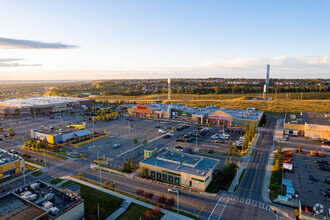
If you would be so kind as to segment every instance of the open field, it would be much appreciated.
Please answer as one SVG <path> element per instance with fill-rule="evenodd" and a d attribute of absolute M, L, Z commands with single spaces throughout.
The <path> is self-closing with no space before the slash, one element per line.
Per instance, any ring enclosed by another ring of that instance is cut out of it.
<path fill-rule="evenodd" d="M 243 98 L 241 94 L 223 94 L 217 95 L 213 94 L 207 95 L 174 94 L 172 96 L 172 102 L 165 101 L 162 103 L 169 103 L 174 104 L 179 103 L 183 103 L 189 106 L 194 106 L 203 107 L 209 105 L 214 105 L 218 107 L 240 109 L 245 109 L 249 107 L 253 107 L 259 110 L 267 112 L 287 113 L 313 112 L 330 113 L 330 92 L 319 93 L 321 92 L 316 92 L 314 93 L 303 93 L 303 100 L 300 99 L 301 93 L 290 93 L 290 99 L 286 99 L 286 93 L 281 93 L 277 94 L 277 99 L 269 102 L 247 100 L 246 97 L 259 96 L 261 94 L 244 94 Z M 120 96 L 120 95 L 104 97 L 97 97 L 96 100 L 105 101 L 105 100 L 112 101 L 121 100 L 134 101 L 138 103 L 152 103 L 158 100 L 157 96 L 160 96 L 160 100 L 166 100 L 167 96 L 163 94 L 161 95 L 153 94 L 155 95 L 137 96 Z M 270 94 L 270 97 L 275 96 L 275 94 Z M 188 100 L 187 97 L 191 97 Z"/>

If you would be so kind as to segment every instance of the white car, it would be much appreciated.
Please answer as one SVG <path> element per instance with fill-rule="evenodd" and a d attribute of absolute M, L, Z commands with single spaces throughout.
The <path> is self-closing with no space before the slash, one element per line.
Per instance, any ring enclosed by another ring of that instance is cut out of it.
<path fill-rule="evenodd" d="M 159 129 L 158 132 L 164 134 L 168 133 L 164 130 L 162 129 L 161 129 Z"/>
<path fill-rule="evenodd" d="M 180 194 L 180 190 L 177 188 L 170 188 L 169 187 L 168 192 L 173 193 Z"/>
<path fill-rule="evenodd" d="M 218 139 L 219 137 L 219 135 L 217 134 L 215 134 L 210 137 L 213 139 Z"/>
<path fill-rule="evenodd" d="M 115 144 L 114 143 L 113 148 L 117 148 L 121 146 L 121 144 L 117 144 L 119 143 Z"/>
<path fill-rule="evenodd" d="M 244 136 L 240 137 L 239 136 L 239 140 L 245 141 L 244 140 Z"/>
<path fill-rule="evenodd" d="M 174 132 L 169 132 L 168 135 L 173 136 L 174 134 Z"/>

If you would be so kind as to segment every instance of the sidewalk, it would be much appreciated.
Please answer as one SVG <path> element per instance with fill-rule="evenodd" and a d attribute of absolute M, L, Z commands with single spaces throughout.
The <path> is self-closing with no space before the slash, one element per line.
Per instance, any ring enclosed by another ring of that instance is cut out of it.
<path fill-rule="evenodd" d="M 155 208 L 155 206 L 138 200 L 132 198 L 127 196 L 122 195 L 118 193 L 108 190 L 102 188 L 78 179 L 71 177 L 68 178 L 68 179 L 85 185 L 98 190 L 109 194 L 123 199 L 128 203 L 135 203 L 139 205 L 144 206 L 148 208 L 153 209 Z M 175 213 L 171 211 L 165 209 L 160 210 L 165 214 L 163 218 L 161 219 L 166 219 L 177 220 L 175 219 L 182 220 L 191 220 L 191 218 Z"/>
<path fill-rule="evenodd" d="M 272 169 L 274 158 L 274 153 L 272 152 L 269 153 L 269 158 L 266 167 L 266 171 L 264 179 L 263 187 L 262 192 L 262 197 L 265 203 L 267 203 L 274 212 L 278 213 L 283 216 L 290 219 L 296 219 L 294 213 L 294 208 L 292 208 L 278 204 L 272 202 L 269 197 L 269 187 L 271 179 Z"/>

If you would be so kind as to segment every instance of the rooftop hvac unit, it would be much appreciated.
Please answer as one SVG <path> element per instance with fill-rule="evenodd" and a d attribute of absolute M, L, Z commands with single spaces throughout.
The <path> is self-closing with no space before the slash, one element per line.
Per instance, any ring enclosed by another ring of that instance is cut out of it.
<path fill-rule="evenodd" d="M 59 211 L 60 210 L 56 207 L 53 207 L 49 208 L 49 210 L 52 215 L 56 215 Z"/>
<path fill-rule="evenodd" d="M 48 201 L 47 201 L 43 203 L 43 206 L 47 209 L 49 209 L 53 207 L 53 203 Z"/>
<path fill-rule="evenodd" d="M 30 185 L 30 188 L 33 190 L 39 189 L 39 183 L 34 183 Z"/>
<path fill-rule="evenodd" d="M 296 119 L 296 115 L 292 114 L 291 116 L 290 114 L 290 117 L 292 120 Z"/>

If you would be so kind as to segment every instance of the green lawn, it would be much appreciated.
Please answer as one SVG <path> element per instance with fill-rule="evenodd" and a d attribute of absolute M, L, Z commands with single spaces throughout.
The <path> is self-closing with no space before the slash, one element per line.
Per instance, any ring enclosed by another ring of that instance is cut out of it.
<path fill-rule="evenodd" d="M 220 189 L 224 190 L 228 190 L 235 176 L 237 171 L 237 167 L 235 166 L 229 166 L 224 170 L 220 171 L 218 178 L 214 181 L 211 181 L 211 182 L 205 191 L 209 193 L 217 193 Z"/>
<path fill-rule="evenodd" d="M 40 171 L 36 171 L 30 174 L 36 177 L 44 173 L 45 172 L 43 172 L 39 170 Z"/>
<path fill-rule="evenodd" d="M 61 182 L 63 180 L 59 178 L 55 178 L 49 182 L 54 185 L 55 185 Z"/>
<path fill-rule="evenodd" d="M 99 202 L 100 210 L 100 219 L 104 219 L 110 215 L 117 210 L 120 206 L 123 200 L 123 199 L 119 198 L 103 192 L 87 186 L 70 180 L 61 185 L 61 187 L 64 187 L 72 183 L 74 183 L 81 186 L 81 195 L 82 197 L 85 201 L 85 216 L 89 219 L 97 219 L 97 205 Z"/>
<path fill-rule="evenodd" d="M 133 220 L 137 220 L 144 219 L 144 213 L 148 210 L 152 211 L 152 210 L 146 207 L 133 203 L 132 203 L 128 209 L 127 208 L 126 212 L 121 215 L 118 219 L 119 220 L 128 220 L 126 219 Z M 165 214 L 162 213 L 160 217 L 161 217 Z M 156 217 L 153 219 L 157 219 Z"/>

